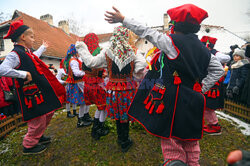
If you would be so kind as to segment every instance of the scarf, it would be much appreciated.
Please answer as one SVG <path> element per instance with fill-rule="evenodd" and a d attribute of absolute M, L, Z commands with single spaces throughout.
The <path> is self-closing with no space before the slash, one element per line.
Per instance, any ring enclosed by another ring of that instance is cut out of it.
<path fill-rule="evenodd" d="M 67 54 L 64 60 L 64 64 L 66 71 L 67 74 L 69 69 L 68 66 L 69 68 L 69 63 L 70 59 L 74 56 L 76 56 L 77 52 L 74 44 L 71 44 L 67 52 Z"/>
<path fill-rule="evenodd" d="M 100 53 L 101 50 L 99 46 L 99 40 L 98 36 L 94 33 L 91 33 L 87 34 L 84 38 L 84 40 L 83 40 L 86 45 L 87 45 L 88 49 L 93 56 L 94 56 Z"/>
<path fill-rule="evenodd" d="M 111 44 L 110 49 L 107 50 L 107 56 L 115 62 L 115 63 L 118 67 L 120 71 L 128 64 L 132 61 L 134 60 L 135 54 L 133 50 L 133 49 L 129 43 L 129 33 L 128 29 L 122 26 L 120 26 L 115 28 L 112 36 L 110 40 Z"/>

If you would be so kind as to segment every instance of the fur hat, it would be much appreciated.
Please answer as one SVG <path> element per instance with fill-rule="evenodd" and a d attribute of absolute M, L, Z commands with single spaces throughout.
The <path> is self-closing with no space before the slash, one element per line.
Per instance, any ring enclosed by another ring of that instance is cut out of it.
<path fill-rule="evenodd" d="M 245 51 L 241 49 L 236 48 L 233 54 L 233 56 L 237 55 L 241 57 L 243 60 L 245 57 Z"/>

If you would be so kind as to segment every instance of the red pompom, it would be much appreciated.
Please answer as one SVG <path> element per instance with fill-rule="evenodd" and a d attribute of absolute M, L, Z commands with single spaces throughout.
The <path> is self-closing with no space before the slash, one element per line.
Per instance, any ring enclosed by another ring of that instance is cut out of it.
<path fill-rule="evenodd" d="M 202 91 L 201 86 L 198 82 L 196 82 L 193 87 L 194 92 L 195 91 L 200 92 Z"/>
<path fill-rule="evenodd" d="M 179 76 L 174 76 L 174 84 L 177 85 L 181 84 L 181 80 Z"/>

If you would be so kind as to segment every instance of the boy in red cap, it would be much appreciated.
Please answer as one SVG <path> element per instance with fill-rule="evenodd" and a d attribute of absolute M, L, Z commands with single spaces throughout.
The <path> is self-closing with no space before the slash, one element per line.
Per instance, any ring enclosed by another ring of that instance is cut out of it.
<path fill-rule="evenodd" d="M 203 132 L 203 116 L 205 105 L 205 99 L 201 92 L 206 92 L 224 73 L 222 66 L 215 57 L 211 55 L 207 48 L 202 44 L 195 33 L 199 31 L 202 20 L 209 16 L 207 12 L 197 6 L 191 4 L 187 4 L 166 11 L 174 23 L 174 34 L 166 35 L 143 25 L 133 20 L 123 16 L 117 9 L 113 7 L 116 12 L 108 12 L 105 14 L 107 22 L 112 23 L 121 22 L 126 27 L 132 31 L 141 38 L 145 38 L 162 51 L 153 58 L 152 70 L 149 71 L 142 82 L 127 113 L 141 123 L 148 132 L 161 138 L 161 146 L 165 162 L 164 165 L 168 165 L 177 162 L 181 163 L 185 165 L 195 166 L 199 165 L 199 160 L 200 150 L 198 140 L 202 138 Z M 201 87 L 201 80 L 204 80 L 202 88 Z"/>
<path fill-rule="evenodd" d="M 215 112 L 216 109 L 223 109 L 224 107 L 224 89 L 223 85 L 224 77 L 223 75 L 218 82 L 216 82 L 214 86 L 208 91 L 204 94 L 206 98 L 206 108 L 204 113 L 204 117 L 208 124 L 204 126 L 204 131 L 206 134 L 213 135 L 220 135 L 221 133 L 221 127 L 218 123 L 218 119 Z M 216 38 L 208 36 L 204 36 L 201 38 L 201 42 L 209 49 L 210 53 L 214 55 L 218 60 L 223 65 L 230 61 L 230 56 L 222 53 L 214 49 L 214 46 L 217 40 Z"/>
<path fill-rule="evenodd" d="M 23 140 L 23 154 L 33 154 L 42 153 L 46 148 L 45 144 L 50 143 L 51 137 L 45 137 L 43 134 L 49 123 L 53 115 L 55 110 L 61 108 L 61 104 L 65 98 L 65 89 L 58 81 L 48 68 L 46 64 L 39 59 L 39 58 L 46 49 L 47 46 L 46 41 L 34 54 L 30 49 L 32 48 L 34 41 L 34 34 L 32 29 L 25 25 L 24 25 L 22 20 L 18 20 L 11 23 L 9 30 L 7 34 L 3 39 L 11 39 L 14 44 L 14 49 L 8 54 L 3 62 L 0 66 L 0 76 L 5 76 L 9 77 L 16 78 L 17 82 L 16 84 L 17 90 L 17 94 L 21 111 L 23 116 L 23 120 L 27 122 L 28 126 L 28 131 Z"/>

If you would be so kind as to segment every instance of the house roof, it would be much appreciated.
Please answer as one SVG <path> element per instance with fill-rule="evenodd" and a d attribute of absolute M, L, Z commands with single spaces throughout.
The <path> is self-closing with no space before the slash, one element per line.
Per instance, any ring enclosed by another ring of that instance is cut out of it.
<path fill-rule="evenodd" d="M 61 29 L 57 27 L 49 25 L 49 24 L 41 20 L 35 18 L 19 11 L 15 11 L 15 13 L 13 16 L 13 18 L 16 13 L 17 17 L 13 20 L 18 20 L 23 19 L 24 24 L 27 25 L 33 29 L 35 38 L 34 49 L 38 49 L 41 44 L 42 44 L 43 40 L 48 42 L 49 46 L 44 54 L 47 56 L 52 57 L 62 58 L 65 57 L 67 51 L 70 44 L 75 43 L 77 39 L 77 36 L 72 34 L 67 34 Z"/>
<path fill-rule="evenodd" d="M 0 27 L 10 23 L 13 21 L 20 20 L 22 19 L 25 25 L 27 25 L 33 29 L 35 38 L 34 48 L 35 50 L 39 48 L 39 47 L 43 42 L 43 40 L 48 42 L 49 46 L 44 54 L 44 55 L 48 57 L 61 59 L 61 58 L 65 57 L 66 53 L 68 49 L 71 44 L 76 42 L 79 37 L 76 35 L 71 33 L 69 34 L 65 33 L 62 29 L 49 24 L 43 21 L 28 15 L 22 12 L 16 10 L 13 15 L 12 20 L 7 21 L 0 24 Z M 104 42 L 108 41 L 112 34 L 113 33 L 108 33 L 106 34 L 102 34 L 98 35 L 100 42 Z"/>
<path fill-rule="evenodd" d="M 107 33 L 103 34 L 97 34 L 97 35 L 99 39 L 99 43 L 101 43 L 108 42 L 113 33 Z M 79 38 L 82 40 L 84 39 L 84 36 Z"/>
<path fill-rule="evenodd" d="M 217 41 L 214 47 L 216 49 L 221 52 L 228 53 L 231 51 L 230 48 L 231 45 L 235 45 L 236 44 L 240 47 L 246 43 L 246 40 L 245 40 L 238 36 L 234 33 L 224 28 L 225 27 L 210 25 L 206 25 L 202 24 L 201 27 L 200 31 L 197 34 L 200 40 L 202 37 L 203 36 L 208 36 L 217 38 Z M 206 30 L 209 29 L 209 31 Z"/>

